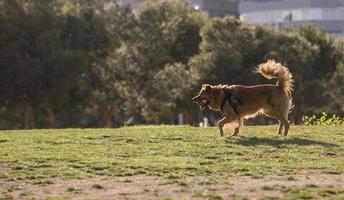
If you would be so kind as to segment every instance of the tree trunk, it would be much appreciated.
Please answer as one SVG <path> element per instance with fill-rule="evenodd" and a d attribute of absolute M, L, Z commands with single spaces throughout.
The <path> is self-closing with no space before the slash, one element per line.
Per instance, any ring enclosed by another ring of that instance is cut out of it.
<path fill-rule="evenodd" d="M 24 112 L 24 129 L 31 129 L 35 128 L 35 124 L 34 111 L 31 105 L 29 104 L 28 103 L 25 107 Z"/>
<path fill-rule="evenodd" d="M 296 124 L 297 125 L 303 124 L 302 123 L 302 114 L 299 108 L 297 107 L 296 106 L 290 115 L 290 120 L 291 122 Z"/>
<path fill-rule="evenodd" d="M 48 128 L 56 128 L 57 126 L 56 118 L 53 110 L 51 106 L 48 106 L 47 109 L 47 120 Z"/>
<path fill-rule="evenodd" d="M 98 104 L 98 113 L 101 119 L 101 127 L 106 128 L 112 128 L 113 126 L 112 117 L 115 110 L 115 106 L 114 103 L 110 102 L 102 102 Z"/>

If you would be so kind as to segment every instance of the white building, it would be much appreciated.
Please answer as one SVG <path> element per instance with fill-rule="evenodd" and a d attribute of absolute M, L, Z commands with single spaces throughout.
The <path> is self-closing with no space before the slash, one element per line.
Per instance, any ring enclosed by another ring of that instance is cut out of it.
<path fill-rule="evenodd" d="M 288 26 L 292 25 L 317 24 L 323 27 L 329 34 L 336 35 L 344 35 L 344 0 L 252 0 L 250 1 L 241 1 L 239 5 L 239 11 L 241 20 L 254 24 L 258 24 L 268 26 L 284 25 Z"/>

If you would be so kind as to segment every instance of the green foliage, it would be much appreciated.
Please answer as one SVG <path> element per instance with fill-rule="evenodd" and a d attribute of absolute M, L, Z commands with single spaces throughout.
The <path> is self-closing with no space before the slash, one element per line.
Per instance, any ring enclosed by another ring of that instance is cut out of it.
<path fill-rule="evenodd" d="M 334 105 L 336 105 L 335 109 L 338 110 L 344 110 L 344 103 L 343 105 L 344 99 L 344 87 L 342 87 L 344 84 L 344 62 L 342 61 L 337 65 L 336 70 L 333 74 L 331 78 L 328 82 L 326 82 L 327 89 L 327 93 L 326 93 L 331 100 L 337 104 Z M 342 43 L 338 43 L 337 45 L 338 51 L 340 51 L 344 52 L 343 44 Z M 333 105 L 333 103 L 329 103 L 329 105 Z"/>
<path fill-rule="evenodd" d="M 298 123 L 304 113 L 339 113 L 344 111 L 343 103 L 344 99 L 344 59 L 343 42 L 328 37 L 324 31 L 314 26 L 268 29 L 244 23 L 232 17 L 218 18 L 209 18 L 187 6 L 183 0 L 174 1 L 170 0 L 144 1 L 137 11 L 117 6 L 115 0 L 52 0 L 40 1 L 2 0 L 0 10 L 0 129 L 22 128 L 65 127 L 111 127 L 136 123 L 175 123 L 177 114 L 183 113 L 188 124 L 195 124 L 197 119 L 208 113 L 197 109 L 190 100 L 202 84 L 207 82 L 215 84 L 242 84 L 246 85 L 269 82 L 251 72 L 256 65 L 270 59 L 275 59 L 288 67 L 293 74 L 295 81 L 293 99 L 295 106 L 292 120 Z"/>
<path fill-rule="evenodd" d="M 331 116 L 324 112 L 321 113 L 323 114 L 319 117 L 314 116 L 316 115 L 308 116 L 303 116 L 302 119 L 303 125 L 315 125 L 320 126 L 335 125 L 344 126 L 344 118 L 341 118 L 337 116 L 334 114 Z"/>
<path fill-rule="evenodd" d="M 342 49 L 342 42 L 337 42 L 332 38 L 328 37 L 324 31 L 318 27 L 309 25 L 297 29 L 300 35 L 318 49 L 318 53 L 317 56 L 313 57 L 314 63 L 311 65 L 305 68 L 305 72 L 303 76 L 302 93 L 303 99 L 301 103 L 303 108 L 299 108 L 301 112 L 314 112 L 319 113 L 324 111 L 329 112 L 338 110 L 342 104 L 337 98 L 341 98 L 343 96 L 338 93 L 333 93 L 334 88 L 342 88 L 337 86 L 340 82 L 338 79 L 338 73 L 343 62 L 344 56 Z"/>
<path fill-rule="evenodd" d="M 137 18 L 133 19 L 135 25 L 132 27 L 132 34 L 130 40 L 115 52 L 115 56 L 110 60 L 117 69 L 119 78 L 117 85 L 120 91 L 120 95 L 127 100 L 123 106 L 129 118 L 131 115 L 139 120 L 143 118 L 145 121 L 158 123 L 160 119 L 167 116 L 176 115 L 178 102 L 189 101 L 186 97 L 190 92 L 191 86 L 195 81 L 187 65 L 189 58 L 197 54 L 200 41 L 199 29 L 201 28 L 205 20 L 204 16 L 188 7 L 181 1 L 151 1 L 142 5 L 137 12 Z"/>

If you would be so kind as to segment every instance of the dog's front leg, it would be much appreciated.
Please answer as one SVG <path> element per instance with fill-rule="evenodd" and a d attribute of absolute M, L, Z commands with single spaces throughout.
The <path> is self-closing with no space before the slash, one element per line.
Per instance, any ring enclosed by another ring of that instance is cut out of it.
<path fill-rule="evenodd" d="M 235 130 L 232 136 L 237 136 L 239 134 L 240 128 L 243 124 L 243 122 L 241 118 L 240 117 L 237 121 L 238 125 L 235 129 Z"/>
<path fill-rule="evenodd" d="M 223 128 L 225 124 L 230 123 L 234 120 L 235 120 L 235 118 L 228 116 L 226 116 L 222 118 L 218 123 L 219 128 L 220 132 L 221 137 L 222 136 L 224 135 L 224 131 Z"/>
<path fill-rule="evenodd" d="M 224 133 L 223 126 L 224 128 L 225 122 L 227 117 L 225 117 L 221 119 L 218 123 L 219 128 L 221 137 L 223 137 Z"/>

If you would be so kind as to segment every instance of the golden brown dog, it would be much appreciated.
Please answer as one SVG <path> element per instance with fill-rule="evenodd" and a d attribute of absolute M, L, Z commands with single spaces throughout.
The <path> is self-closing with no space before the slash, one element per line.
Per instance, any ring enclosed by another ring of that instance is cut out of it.
<path fill-rule="evenodd" d="M 223 136 L 223 128 L 226 123 L 237 122 L 238 126 L 235 129 L 234 136 L 238 134 L 240 128 L 243 124 L 243 119 L 253 117 L 259 112 L 261 112 L 270 117 L 276 118 L 280 121 L 279 125 L 278 134 L 281 134 L 284 127 L 284 136 L 287 136 L 289 128 L 288 114 L 293 105 L 292 106 L 291 92 L 293 88 L 293 82 L 292 75 L 287 68 L 273 60 L 269 60 L 265 63 L 261 64 L 256 68 L 256 72 L 268 79 L 276 78 L 278 81 L 276 85 L 266 84 L 252 86 L 234 85 L 221 85 L 213 86 L 208 84 L 204 84 L 198 95 L 193 98 L 192 101 L 198 104 L 202 108 L 208 107 L 213 110 L 222 112 L 224 116 L 219 122 L 218 124 L 221 136 Z"/>

